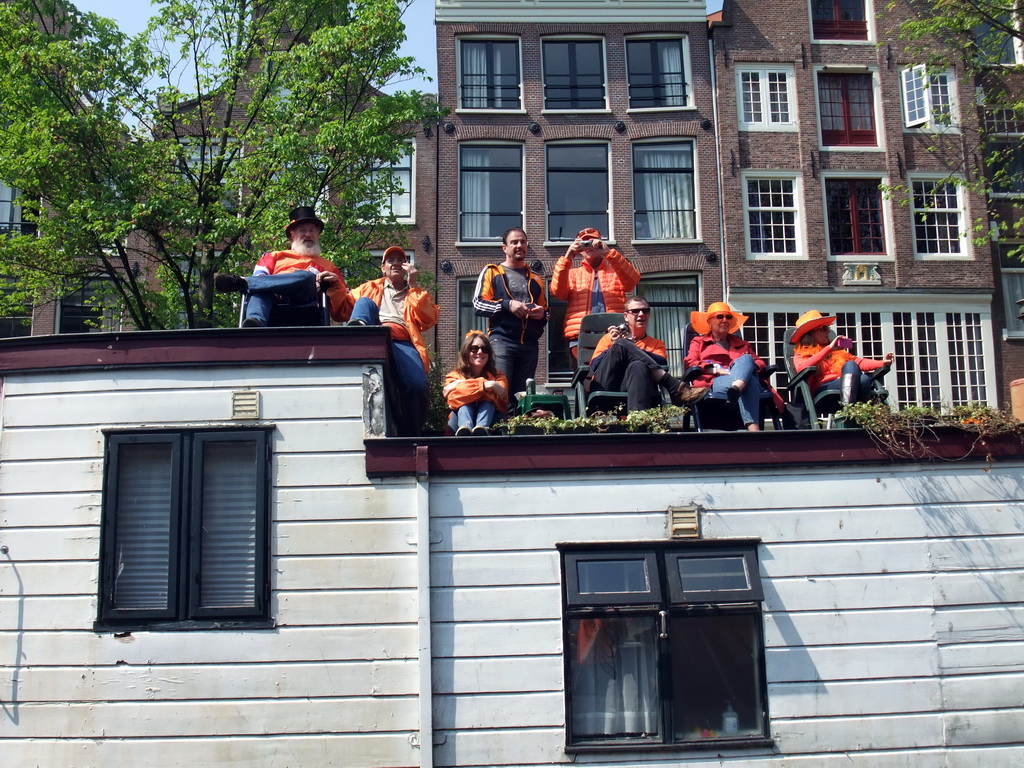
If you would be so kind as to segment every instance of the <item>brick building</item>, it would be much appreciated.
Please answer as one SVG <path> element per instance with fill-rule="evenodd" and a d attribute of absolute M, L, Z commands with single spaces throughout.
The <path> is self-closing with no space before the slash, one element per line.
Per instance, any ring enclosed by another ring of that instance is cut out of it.
<path fill-rule="evenodd" d="M 712 84 L 704 3 L 658 1 L 585 3 L 551 0 L 538 4 L 497 0 L 467 2 L 436 2 L 439 102 L 452 110 L 437 137 L 438 189 L 437 247 L 438 303 L 448 311 L 439 325 L 437 348 L 447 363 L 465 331 L 481 323 L 470 307 L 477 276 L 486 264 L 503 259 L 499 237 L 508 227 L 523 226 L 530 237 L 532 267 L 549 280 L 555 263 L 580 229 L 593 225 L 645 275 L 639 289 L 653 305 L 652 334 L 668 342 L 671 363 L 681 365 L 682 330 L 692 308 L 722 295 L 724 274 L 721 263 Z M 556 384 L 569 378 L 572 364 L 562 332 L 564 308 L 555 300 L 537 374 L 538 381 Z"/>

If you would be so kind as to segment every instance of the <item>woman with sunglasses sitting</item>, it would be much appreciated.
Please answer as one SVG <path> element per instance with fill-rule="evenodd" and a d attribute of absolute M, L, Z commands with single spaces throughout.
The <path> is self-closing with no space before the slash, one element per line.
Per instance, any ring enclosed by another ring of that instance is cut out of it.
<path fill-rule="evenodd" d="M 690 383 L 695 388 L 710 388 L 710 394 L 728 397 L 729 401 L 737 404 L 745 428 L 749 431 L 760 431 L 760 399 L 763 389 L 758 375 L 766 369 L 765 363 L 737 332 L 749 317 L 736 312 L 725 302 L 713 302 L 706 312 L 691 312 L 691 325 L 698 335 L 692 340 L 685 359 L 686 369 L 699 368 L 701 373 Z M 776 406 L 781 409 L 781 399 L 777 399 Z"/>
<path fill-rule="evenodd" d="M 449 428 L 456 436 L 473 435 L 488 435 L 495 422 L 505 417 L 508 406 L 508 383 L 504 374 L 496 370 L 492 348 L 488 338 L 482 331 L 470 331 L 466 336 L 459 350 L 459 361 L 455 369 L 446 375 L 443 392 L 452 411 L 448 424 Z"/>

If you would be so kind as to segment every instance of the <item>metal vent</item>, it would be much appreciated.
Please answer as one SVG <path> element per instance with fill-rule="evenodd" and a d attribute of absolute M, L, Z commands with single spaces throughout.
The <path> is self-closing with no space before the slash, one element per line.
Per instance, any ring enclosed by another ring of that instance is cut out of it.
<path fill-rule="evenodd" d="M 668 511 L 670 538 L 700 538 L 699 512 L 696 507 L 670 507 Z"/>
<path fill-rule="evenodd" d="M 244 390 L 242 391 L 233 391 L 231 405 L 231 418 L 236 419 L 260 419 L 260 405 L 259 392 L 255 390 Z"/>

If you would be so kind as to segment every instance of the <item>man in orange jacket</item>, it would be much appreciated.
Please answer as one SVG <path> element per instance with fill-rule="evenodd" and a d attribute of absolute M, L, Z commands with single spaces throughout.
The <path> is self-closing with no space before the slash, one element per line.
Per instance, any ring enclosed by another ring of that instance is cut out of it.
<path fill-rule="evenodd" d="M 384 251 L 381 264 L 382 278 L 366 282 L 354 289 L 351 295 L 355 302 L 348 325 L 384 325 L 389 328 L 392 341 L 392 361 L 401 397 L 401 411 L 397 417 L 399 436 L 417 436 L 421 433 L 427 412 L 429 388 L 427 374 L 430 363 L 429 355 L 422 333 L 437 324 L 439 309 L 425 289 L 416 285 L 417 270 L 401 247 L 391 246 Z"/>
<path fill-rule="evenodd" d="M 574 360 L 578 359 L 578 339 L 581 320 L 587 313 L 624 312 L 626 305 L 626 295 L 635 289 L 641 277 L 639 271 L 617 250 L 606 245 L 597 229 L 587 227 L 579 233 L 564 255 L 557 261 L 550 284 L 550 292 L 558 298 L 569 302 L 565 318 L 564 333 Z M 578 267 L 572 268 L 574 257 L 582 254 L 582 264 Z"/>

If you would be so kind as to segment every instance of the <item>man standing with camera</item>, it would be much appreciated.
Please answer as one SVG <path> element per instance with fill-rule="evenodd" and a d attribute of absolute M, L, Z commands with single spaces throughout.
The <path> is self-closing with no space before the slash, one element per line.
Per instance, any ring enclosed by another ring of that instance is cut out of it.
<path fill-rule="evenodd" d="M 578 339 L 581 320 L 587 313 L 622 312 L 626 305 L 626 294 L 634 290 L 640 281 L 640 273 L 619 251 L 606 245 L 595 228 L 586 228 L 580 232 L 564 254 L 556 263 L 550 285 L 551 294 L 568 302 L 564 330 L 574 360 L 578 360 Z M 575 268 L 571 265 L 578 254 L 582 256 L 581 266 Z"/>
<path fill-rule="evenodd" d="M 478 278 L 473 301 L 475 314 L 488 318 L 488 333 L 497 369 L 506 375 L 509 383 L 510 412 L 514 412 L 515 394 L 526 390 L 526 379 L 535 377 L 539 354 L 538 341 L 548 321 L 549 316 L 542 279 L 530 270 L 526 262 L 528 251 L 528 237 L 523 229 L 516 227 L 506 231 L 502 238 L 502 249 L 506 258 L 500 265 L 488 264 Z"/>
<path fill-rule="evenodd" d="M 624 313 L 625 325 L 609 327 L 608 332 L 598 343 L 591 361 L 591 368 L 594 380 L 593 387 L 610 391 L 627 391 L 627 411 L 645 410 L 661 404 L 660 387 L 664 387 L 668 392 L 674 405 L 682 405 L 693 402 L 706 393 L 693 390 L 683 381 L 670 375 L 665 368 L 667 364 L 667 353 L 665 343 L 646 334 L 651 315 L 650 304 L 637 294 L 628 300 Z"/>

